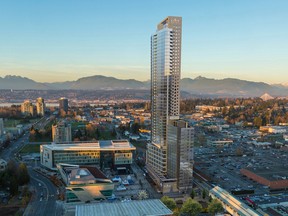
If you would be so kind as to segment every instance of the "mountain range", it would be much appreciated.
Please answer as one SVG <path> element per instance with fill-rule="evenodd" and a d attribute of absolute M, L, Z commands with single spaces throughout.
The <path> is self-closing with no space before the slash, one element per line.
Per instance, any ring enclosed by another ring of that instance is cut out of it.
<path fill-rule="evenodd" d="M 187 94 L 196 95 L 226 96 L 235 97 L 258 97 L 266 93 L 267 93 L 273 96 L 288 96 L 288 85 L 282 84 L 272 85 L 262 82 L 255 82 L 231 78 L 219 79 L 212 79 L 199 76 L 194 79 L 190 78 L 183 78 L 180 82 L 181 91 Z M 130 90 L 137 89 L 150 90 L 150 81 L 144 81 L 144 82 L 133 79 L 126 80 L 98 75 L 88 77 L 84 77 L 74 81 L 47 83 L 41 83 L 25 77 L 15 76 L 8 75 L 3 78 L 0 77 L 0 89 L 6 89 L 25 90 L 29 89 L 34 90 L 70 90 L 68 89 L 77 90 Z"/>

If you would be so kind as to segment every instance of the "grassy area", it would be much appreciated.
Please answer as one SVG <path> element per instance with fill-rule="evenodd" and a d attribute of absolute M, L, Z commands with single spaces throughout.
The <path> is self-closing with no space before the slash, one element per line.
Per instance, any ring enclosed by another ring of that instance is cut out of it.
<path fill-rule="evenodd" d="M 29 144 L 25 145 L 20 151 L 20 154 L 35 153 L 40 153 L 40 144 Z"/>
<path fill-rule="evenodd" d="M 4 127 L 7 128 L 11 127 L 15 127 L 19 124 L 20 120 L 10 119 L 8 119 L 4 121 Z"/>
<path fill-rule="evenodd" d="M 113 136 L 111 132 L 112 131 L 100 131 L 99 134 L 99 140 L 112 140 L 116 139 L 116 136 Z"/>

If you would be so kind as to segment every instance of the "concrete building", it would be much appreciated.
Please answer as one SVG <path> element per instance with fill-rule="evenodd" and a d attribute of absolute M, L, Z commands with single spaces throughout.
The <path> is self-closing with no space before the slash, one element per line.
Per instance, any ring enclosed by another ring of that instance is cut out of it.
<path fill-rule="evenodd" d="M 21 113 L 24 115 L 29 115 L 33 116 L 34 114 L 34 107 L 32 103 L 31 104 L 30 100 L 28 100 L 24 101 L 21 105 Z"/>
<path fill-rule="evenodd" d="M 161 200 L 155 199 L 151 199 L 147 200 L 141 200 L 126 202 L 101 203 L 96 204 L 82 205 L 77 205 L 75 215 L 78 216 L 87 216 L 85 215 L 94 216 L 122 215 L 129 216 L 142 216 L 146 215 L 161 216 L 172 216 L 173 212 L 162 203 Z"/>
<path fill-rule="evenodd" d="M 168 127 L 168 146 L 167 175 L 168 178 L 175 178 L 177 183 L 177 189 L 180 191 L 185 191 L 192 188 L 193 182 L 193 171 L 194 155 L 193 151 L 194 143 L 194 128 L 188 127 L 188 122 L 181 120 L 171 121 Z"/>
<path fill-rule="evenodd" d="M 59 99 L 59 113 L 61 114 L 63 112 L 67 113 L 68 111 L 68 99 L 63 97 Z"/>
<path fill-rule="evenodd" d="M 43 98 L 40 97 L 36 99 L 36 107 L 37 115 L 42 116 L 44 116 L 45 112 L 45 103 Z"/>
<path fill-rule="evenodd" d="M 221 202 L 225 210 L 232 215 L 238 216 L 236 215 L 243 216 L 258 216 L 262 215 L 260 214 L 253 209 L 230 194 L 230 193 L 223 189 L 217 186 L 216 186 L 209 191 L 209 195 L 214 199 L 216 199 Z"/>
<path fill-rule="evenodd" d="M 84 202 L 89 202 L 111 198 L 114 188 L 114 183 L 103 174 L 99 169 L 94 166 L 84 166 L 65 164 L 57 164 L 57 169 L 61 175 L 62 179 L 65 184 L 66 194 L 66 202 L 69 203 L 81 202 L 86 203 Z"/>
<path fill-rule="evenodd" d="M 102 168 L 105 167 L 112 168 L 123 167 L 127 167 L 131 165 L 133 160 L 133 153 L 136 149 L 133 145 L 126 140 L 112 140 L 108 141 L 84 142 L 74 142 L 61 144 L 56 144 L 54 143 L 40 146 L 40 156 L 41 164 L 46 167 L 50 169 L 55 169 L 57 163 L 64 163 L 78 165 L 88 165 L 86 164 L 94 165 L 98 165 Z"/>
<path fill-rule="evenodd" d="M 222 147 L 226 146 L 225 147 L 233 144 L 233 140 L 229 139 L 216 140 L 214 139 L 209 139 L 208 141 L 208 145 L 210 145 L 216 147 Z"/>
<path fill-rule="evenodd" d="M 0 118 L 0 138 L 4 133 L 4 125 L 3 118 Z"/>
<path fill-rule="evenodd" d="M 147 146 L 147 150 L 146 165 L 149 175 L 157 185 L 160 190 L 164 193 L 169 192 L 178 191 L 183 183 L 179 178 L 181 177 L 180 166 L 181 161 L 185 156 L 181 157 L 178 155 L 168 155 L 174 151 L 173 150 L 169 151 L 169 139 L 171 138 L 170 148 L 175 148 L 181 151 L 181 147 L 186 141 L 182 141 L 180 137 L 185 134 L 186 134 L 185 129 L 174 125 L 174 121 L 179 119 L 180 101 L 180 88 L 179 88 L 181 69 L 181 56 L 182 18 L 180 17 L 169 16 L 158 24 L 156 33 L 152 35 L 151 40 L 151 124 L 152 128 L 151 133 L 151 142 Z M 178 173 L 168 175 L 168 169 L 178 169 Z M 171 137 L 168 137 L 168 127 L 172 132 Z M 173 157 L 173 162 L 167 163 L 171 159 L 170 156 Z M 184 164 L 191 163 L 187 156 L 188 161 Z M 187 169 L 191 169 L 192 171 L 192 166 Z M 192 141 L 190 137 L 188 141 Z M 174 167 L 169 168 L 170 165 Z"/>
<path fill-rule="evenodd" d="M 266 133 L 279 134 L 285 134 L 287 131 L 287 126 L 261 126 L 259 129 L 259 131 Z"/>
<path fill-rule="evenodd" d="M 287 189 L 288 187 L 288 181 L 287 176 L 288 178 L 288 172 L 287 167 L 283 166 L 284 167 L 279 166 L 275 166 L 273 167 L 265 167 L 257 168 L 247 167 L 240 170 L 240 173 L 253 180 L 270 188 L 271 189 Z"/>
<path fill-rule="evenodd" d="M 53 142 L 57 143 L 61 143 L 70 142 L 72 141 L 71 126 L 72 125 L 65 123 L 67 122 L 61 122 L 56 125 L 53 125 L 52 128 L 52 138 Z"/>

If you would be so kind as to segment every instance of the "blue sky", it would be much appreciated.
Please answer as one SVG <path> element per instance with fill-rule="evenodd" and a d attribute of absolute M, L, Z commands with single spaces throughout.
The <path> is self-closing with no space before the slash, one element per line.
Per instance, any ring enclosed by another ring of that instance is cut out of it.
<path fill-rule="evenodd" d="M 229 77 L 271 83 L 277 83 L 288 82 L 288 0 L 282 0 L 178 0 L 147 0 L 143 1 L 131 0 L 76 0 L 49 0 L 45 1 L 33 0 L 2 0 L 0 4 L 0 76 L 11 75 L 25 76 L 41 82 L 72 80 L 85 76 L 98 75 L 112 76 L 123 79 L 133 78 L 140 80 L 148 80 L 150 76 L 150 36 L 156 29 L 156 25 L 167 16 L 182 16 L 183 21 L 182 44 L 182 77 L 194 78 L 200 75 L 206 77 L 219 79 Z"/>

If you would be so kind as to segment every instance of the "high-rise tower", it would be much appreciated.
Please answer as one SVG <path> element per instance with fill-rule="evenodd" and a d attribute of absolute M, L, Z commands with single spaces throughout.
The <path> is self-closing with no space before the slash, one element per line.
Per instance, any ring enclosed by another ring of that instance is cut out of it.
<path fill-rule="evenodd" d="M 68 99 L 63 97 L 59 99 L 59 109 L 60 115 L 63 111 L 66 115 L 68 111 Z"/>
<path fill-rule="evenodd" d="M 175 120 L 179 119 L 179 107 L 180 93 L 179 86 L 181 71 L 181 47 L 182 25 L 182 18 L 180 17 L 169 16 L 158 24 L 156 33 L 151 36 L 151 104 L 152 126 L 152 134 L 151 144 L 148 145 L 147 152 L 147 168 L 150 175 L 155 182 L 160 184 L 160 179 L 167 175 L 167 128 L 169 120 Z"/>
<path fill-rule="evenodd" d="M 71 126 L 72 125 L 65 123 L 67 122 L 61 122 L 56 125 L 53 125 L 52 128 L 52 138 L 53 142 L 57 143 L 70 142 L 72 141 Z"/>
<path fill-rule="evenodd" d="M 21 113 L 24 115 L 29 115 L 33 116 L 34 114 L 34 107 L 32 103 L 31 104 L 30 100 L 25 100 L 21 105 Z"/>
<path fill-rule="evenodd" d="M 45 112 L 45 106 L 44 99 L 40 97 L 36 99 L 36 105 L 37 115 L 44 116 Z"/>
<path fill-rule="evenodd" d="M 193 182 L 193 157 L 194 129 L 190 127 L 186 121 L 179 119 L 180 107 L 180 87 L 179 89 L 181 70 L 181 48 L 182 26 L 182 17 L 177 17 L 169 16 L 158 24 L 156 33 L 152 35 L 151 40 L 151 100 L 152 134 L 151 143 L 147 145 L 146 165 L 149 175 L 157 185 L 162 193 L 167 193 L 179 191 L 184 192 L 192 188 Z"/>

